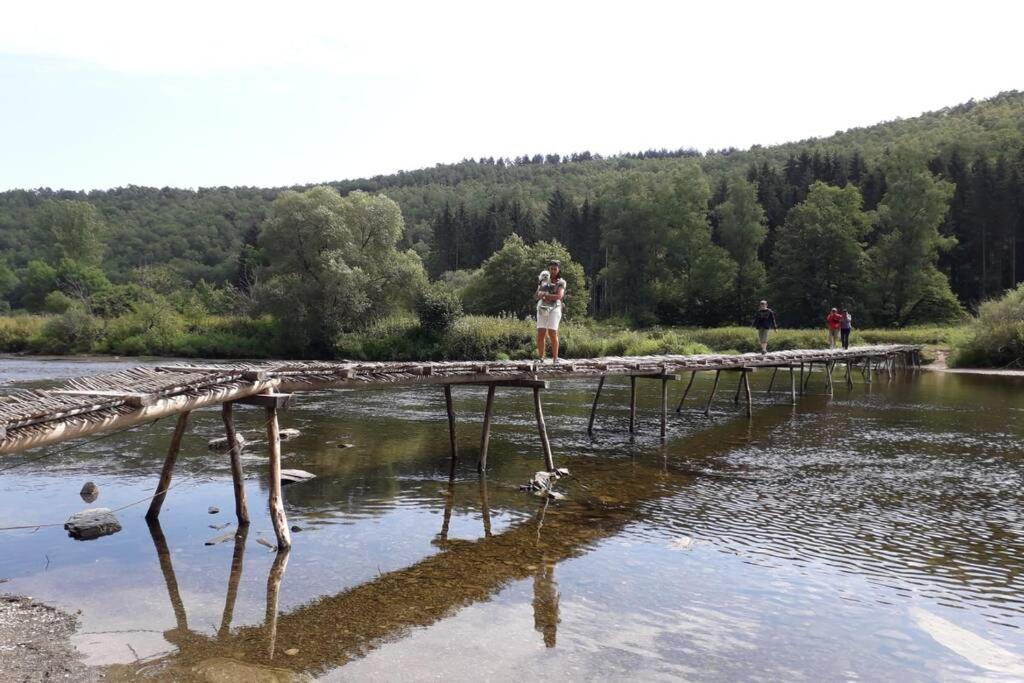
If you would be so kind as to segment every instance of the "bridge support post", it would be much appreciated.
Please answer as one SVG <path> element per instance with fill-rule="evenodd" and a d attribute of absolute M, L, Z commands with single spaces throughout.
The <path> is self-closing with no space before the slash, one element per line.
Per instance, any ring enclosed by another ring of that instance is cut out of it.
<path fill-rule="evenodd" d="M 684 402 L 690 390 L 693 385 L 697 371 L 691 371 L 690 378 L 678 405 L 676 411 L 677 413 L 681 412 Z"/>
<path fill-rule="evenodd" d="M 773 371 L 768 388 L 765 394 L 771 394 L 774 384 L 779 368 L 777 365 L 773 370 Z"/>
<path fill-rule="evenodd" d="M 710 408 L 716 392 L 720 377 L 721 370 L 716 370 L 715 376 L 712 388 L 709 394 L 704 412 L 705 416 L 710 416 Z"/>
<path fill-rule="evenodd" d="M 494 399 L 496 388 L 493 383 L 488 385 L 481 441 L 480 452 L 478 463 L 478 472 L 485 472 L 487 465 L 487 459 Z"/>
<path fill-rule="evenodd" d="M 745 389 L 747 410 L 747 416 L 752 418 L 752 400 L 751 389 L 749 383 L 749 372 L 743 370 L 742 375 L 742 382 Z"/>
<path fill-rule="evenodd" d="M 661 411 L 660 434 L 661 438 L 665 439 L 667 432 L 667 415 L 668 393 L 668 379 L 662 377 L 661 382 Z"/>
<path fill-rule="evenodd" d="M 632 435 L 635 431 L 636 401 L 636 376 L 632 375 L 630 377 L 630 404 L 629 427 L 629 431 Z"/>
<path fill-rule="evenodd" d="M 186 429 L 190 413 L 184 412 L 179 414 L 166 458 L 161 473 L 156 490 L 146 514 L 146 520 L 154 520 L 158 519 L 160 512 L 172 479 L 173 471 L 180 448 L 181 442 Z"/>
<path fill-rule="evenodd" d="M 244 478 L 241 460 L 241 447 L 238 443 L 237 436 L 233 420 L 233 402 L 225 402 L 222 406 L 222 418 L 229 447 L 236 516 L 239 527 L 247 526 L 250 522 L 247 506 L 246 492 L 244 486 Z"/>
<path fill-rule="evenodd" d="M 794 406 L 797 402 L 796 388 L 795 379 L 795 369 L 793 365 L 790 365 L 789 370 L 791 390 L 791 401 Z"/>
<path fill-rule="evenodd" d="M 457 450 L 456 428 L 455 415 L 453 405 L 451 385 L 445 383 L 444 388 L 445 400 L 449 431 L 450 449 L 450 477 L 454 476 L 455 469 L 458 457 Z"/>
<path fill-rule="evenodd" d="M 800 395 L 803 395 L 804 391 L 804 364 L 802 361 L 800 364 L 799 385 L 800 391 Z"/>
<path fill-rule="evenodd" d="M 805 392 L 809 384 L 813 370 L 814 361 L 808 362 L 807 371 L 807 375 L 803 385 L 802 393 Z M 800 374 L 803 376 L 803 373 Z"/>
<path fill-rule="evenodd" d="M 269 511 L 276 537 L 278 550 L 282 551 L 291 547 L 291 539 L 283 504 L 281 477 L 281 455 L 279 426 L 276 405 L 267 405 L 266 410 L 266 421 L 270 460 L 269 473 L 270 480 Z"/>
<path fill-rule="evenodd" d="M 734 396 L 733 404 L 738 406 L 739 402 L 739 397 L 744 385 L 744 381 L 746 374 L 746 372 L 741 371 Z"/>
<path fill-rule="evenodd" d="M 596 415 L 596 411 L 601 393 L 605 380 L 605 375 L 601 375 L 594 399 L 588 425 L 588 434 L 593 434 L 593 427 Z"/>
<path fill-rule="evenodd" d="M 544 419 L 539 387 L 534 387 L 533 390 L 534 403 L 538 430 L 544 453 L 545 465 L 548 472 L 553 471 L 555 468 L 546 426 Z"/>

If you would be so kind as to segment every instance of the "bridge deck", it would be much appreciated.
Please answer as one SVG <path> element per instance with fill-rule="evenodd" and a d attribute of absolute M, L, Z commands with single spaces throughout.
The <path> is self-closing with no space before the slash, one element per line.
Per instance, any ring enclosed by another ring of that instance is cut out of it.
<path fill-rule="evenodd" d="M 0 397 L 0 456 L 87 435 L 121 429 L 143 422 L 204 407 L 246 399 L 259 394 L 384 385 L 433 384 L 489 384 L 617 375 L 630 376 L 670 375 L 688 371 L 717 371 L 764 367 L 788 367 L 795 364 L 856 362 L 916 353 L 920 347 L 907 345 L 879 345 L 837 350 L 799 350 L 754 354 L 667 355 L 566 360 L 556 365 L 526 361 L 448 362 L 271 362 L 204 365 L 186 364 L 135 368 L 116 373 L 72 379 L 57 388 L 42 390 L 9 390 Z"/>

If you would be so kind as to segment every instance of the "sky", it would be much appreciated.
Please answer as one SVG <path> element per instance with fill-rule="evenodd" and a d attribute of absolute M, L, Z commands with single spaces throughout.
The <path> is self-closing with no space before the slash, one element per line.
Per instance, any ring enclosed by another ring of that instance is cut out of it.
<path fill-rule="evenodd" d="M 623 1 L 353 2 L 192 2 L 35 2 L 6 4 L 0 24 L 0 188 L 101 189 L 129 185 L 200 187 L 230 185 L 285 186 L 384 174 L 473 158 L 590 151 L 605 154 L 654 148 L 720 149 L 797 140 L 919 113 L 1024 87 L 1024 54 L 1020 49 L 1024 2 L 866 1 L 856 2 Z"/>

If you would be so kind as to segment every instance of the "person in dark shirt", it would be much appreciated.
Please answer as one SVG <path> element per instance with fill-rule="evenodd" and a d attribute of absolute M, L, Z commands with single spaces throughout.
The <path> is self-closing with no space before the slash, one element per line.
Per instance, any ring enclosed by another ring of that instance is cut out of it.
<path fill-rule="evenodd" d="M 776 317 L 774 311 L 768 307 L 767 301 L 762 300 L 754 316 L 752 325 L 757 330 L 758 342 L 760 345 L 762 354 L 767 352 L 769 330 L 776 330 L 777 326 Z"/>

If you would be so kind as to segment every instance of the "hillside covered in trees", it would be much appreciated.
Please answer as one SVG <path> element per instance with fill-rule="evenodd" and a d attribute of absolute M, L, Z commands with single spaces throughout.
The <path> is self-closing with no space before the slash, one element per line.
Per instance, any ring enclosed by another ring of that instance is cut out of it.
<path fill-rule="evenodd" d="M 716 325 L 746 321 L 756 300 L 769 295 L 786 325 L 817 324 L 829 305 L 850 305 L 863 323 L 897 326 L 954 319 L 1024 280 L 1024 252 L 1017 247 L 1024 232 L 1024 92 L 1007 92 L 986 100 L 820 138 L 745 150 L 655 150 L 604 157 L 587 152 L 473 159 L 427 169 L 327 184 L 344 198 L 357 191 L 385 195 L 401 209 L 388 228 L 387 252 L 400 266 L 404 288 L 439 279 L 461 295 L 469 312 L 522 314 L 500 290 L 508 285 L 502 263 L 555 249 L 573 262 L 572 305 L 579 314 L 627 318 L 638 324 Z M 0 192 L 0 305 L 17 310 L 61 312 L 83 307 L 92 315 L 113 316 L 161 296 L 183 306 L 250 315 L 275 308 L 267 302 L 288 300 L 281 265 L 294 245 L 273 242 L 287 207 L 311 202 L 336 203 L 325 195 L 256 188 L 155 189 L 135 186 L 88 193 L 45 189 Z M 358 316 L 338 318 L 335 332 L 369 320 L 388 307 L 371 306 Z M 342 222 L 354 209 L 339 205 L 334 209 Z"/>

